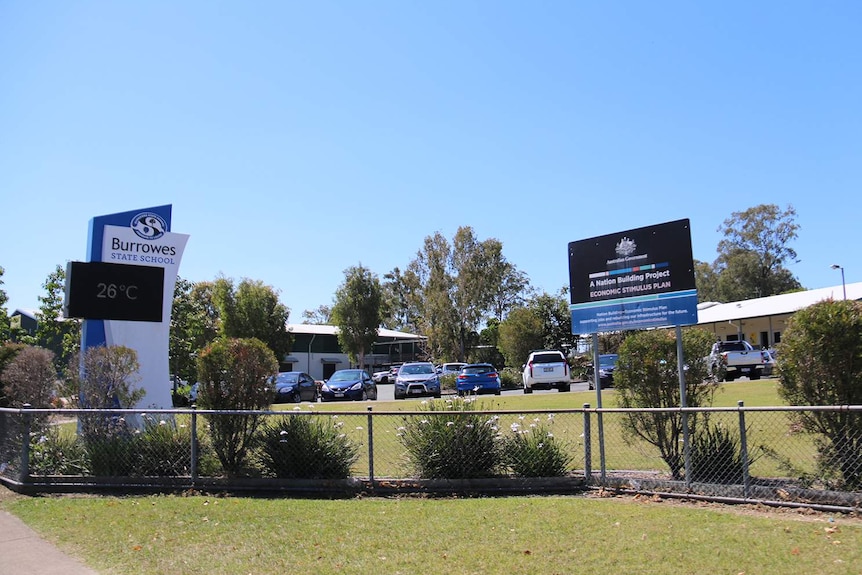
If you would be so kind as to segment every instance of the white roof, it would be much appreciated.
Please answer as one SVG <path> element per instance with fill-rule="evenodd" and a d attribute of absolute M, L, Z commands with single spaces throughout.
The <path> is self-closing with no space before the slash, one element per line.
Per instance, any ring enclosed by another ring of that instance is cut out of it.
<path fill-rule="evenodd" d="M 794 313 L 815 303 L 828 299 L 840 300 L 844 298 L 844 285 L 835 286 L 747 300 L 727 303 L 705 302 L 698 305 L 698 324 L 706 324 L 751 318 L 773 316 Z M 858 300 L 862 299 L 862 282 L 846 284 L 846 291 L 847 299 Z"/>
<path fill-rule="evenodd" d="M 313 324 L 287 324 L 288 331 L 292 333 L 314 334 L 323 335 L 337 335 L 338 331 L 338 327 L 333 325 Z M 381 328 L 378 328 L 378 336 L 399 339 L 425 339 L 425 336 Z"/>

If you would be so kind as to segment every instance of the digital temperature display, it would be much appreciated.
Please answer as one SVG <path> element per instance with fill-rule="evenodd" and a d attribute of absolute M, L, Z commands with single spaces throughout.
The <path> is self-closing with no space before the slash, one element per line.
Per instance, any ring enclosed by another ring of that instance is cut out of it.
<path fill-rule="evenodd" d="M 98 262 L 69 262 L 67 267 L 65 313 L 66 317 L 73 318 L 161 322 L 163 318 L 164 268 L 159 266 L 143 266 Z"/>

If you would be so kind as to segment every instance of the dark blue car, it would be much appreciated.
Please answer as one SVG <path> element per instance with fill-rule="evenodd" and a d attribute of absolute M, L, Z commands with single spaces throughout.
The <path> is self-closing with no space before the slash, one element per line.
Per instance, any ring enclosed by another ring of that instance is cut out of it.
<path fill-rule="evenodd" d="M 275 394 L 275 403 L 282 403 L 289 402 L 298 403 L 304 400 L 306 401 L 317 402 L 319 395 L 319 390 L 316 382 L 309 374 L 302 372 L 294 371 L 292 372 L 282 372 L 278 373 L 274 382 Z"/>
<path fill-rule="evenodd" d="M 330 378 L 324 382 L 321 388 L 321 401 L 350 400 L 360 401 L 377 399 L 377 388 L 376 384 L 366 371 L 361 369 L 345 369 L 334 372 Z"/>
<path fill-rule="evenodd" d="M 500 395 L 501 391 L 501 382 L 498 371 L 493 365 L 486 363 L 470 364 L 463 367 L 458 374 L 456 382 L 457 388 L 458 395 L 483 394 L 491 394 Z"/>

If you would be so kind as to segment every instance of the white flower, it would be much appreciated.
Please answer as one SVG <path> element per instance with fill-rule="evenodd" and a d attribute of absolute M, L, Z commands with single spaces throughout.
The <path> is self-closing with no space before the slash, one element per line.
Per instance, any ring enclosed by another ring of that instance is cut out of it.
<path fill-rule="evenodd" d="M 362 426 L 358 426 L 357 425 L 356 430 L 361 430 L 359 431 L 363 430 L 363 427 Z"/>
<path fill-rule="evenodd" d="M 453 426 L 454 424 L 454 422 L 450 421 L 448 423 L 447 421 L 447 426 Z"/>
<path fill-rule="evenodd" d="M 301 410 L 301 407 L 297 406 L 296 405 L 293 409 L 293 411 L 297 411 Z"/>
<path fill-rule="evenodd" d="M 547 433 L 547 437 L 552 438 L 554 437 L 553 433 L 549 432 Z"/>

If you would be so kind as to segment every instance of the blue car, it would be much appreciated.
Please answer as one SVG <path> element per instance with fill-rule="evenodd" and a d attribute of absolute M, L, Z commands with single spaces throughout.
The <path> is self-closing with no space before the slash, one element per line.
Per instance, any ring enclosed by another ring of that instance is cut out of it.
<path fill-rule="evenodd" d="M 461 369 L 456 380 L 457 391 L 459 395 L 480 394 L 491 394 L 500 395 L 501 391 L 501 381 L 498 372 L 494 366 L 487 363 L 482 363 L 478 364 L 468 364 Z"/>
<path fill-rule="evenodd" d="M 377 400 L 377 388 L 376 384 L 366 371 L 361 369 L 345 369 L 334 372 L 330 378 L 323 383 L 320 394 L 322 401 L 351 400 L 358 401 Z"/>

